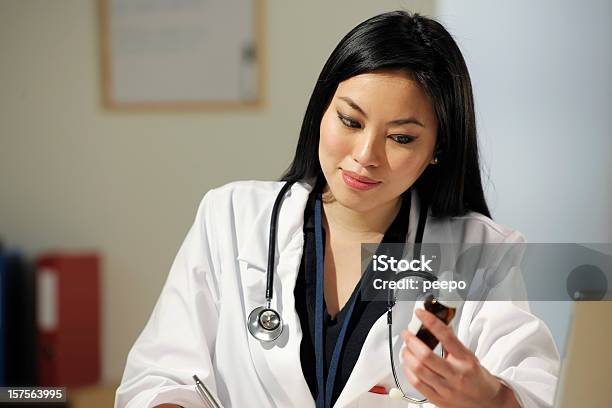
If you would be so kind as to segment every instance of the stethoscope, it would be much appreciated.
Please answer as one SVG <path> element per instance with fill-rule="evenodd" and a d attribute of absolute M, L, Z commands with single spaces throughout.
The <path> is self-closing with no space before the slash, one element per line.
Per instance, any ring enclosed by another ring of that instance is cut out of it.
<path fill-rule="evenodd" d="M 277 196 L 273 205 L 270 227 L 268 251 L 267 277 L 265 294 L 266 304 L 254 309 L 249 315 L 247 322 L 248 329 L 252 336 L 263 342 L 271 342 L 275 340 L 282 334 L 283 328 L 283 324 L 281 316 L 275 309 L 271 308 L 271 302 L 273 295 L 274 262 L 275 256 L 276 232 L 276 225 L 281 203 L 286 192 L 295 181 L 288 181 L 283 186 Z"/>
<path fill-rule="evenodd" d="M 316 282 L 315 321 L 315 346 L 317 386 L 319 391 L 316 403 L 317 407 L 331 407 L 332 394 L 342 346 L 350 318 L 354 308 L 357 297 L 354 297 L 350 303 L 334 348 L 329 366 L 327 380 L 324 379 L 323 320 L 324 315 L 323 276 L 324 261 L 323 257 L 322 212 L 321 196 L 320 191 L 315 202 L 315 244 L 317 277 Z M 272 306 L 275 250 L 276 238 L 276 226 L 281 204 L 286 192 L 295 181 L 288 181 L 283 186 L 276 197 L 272 210 L 269 238 L 267 274 L 265 297 L 266 301 L 265 306 L 261 306 L 252 310 L 247 319 L 247 326 L 250 333 L 253 337 L 263 342 L 273 342 L 283 333 L 283 322 L 280 314 Z M 393 292 L 388 298 L 387 313 L 388 339 L 392 372 L 396 387 L 389 390 L 389 396 L 394 399 L 402 399 L 419 404 L 427 402 L 427 398 L 421 399 L 408 396 L 401 387 L 396 371 L 393 356 L 392 329 L 392 310 L 397 298 Z M 421 205 L 415 241 L 415 258 L 420 257 L 420 246 L 422 242 L 428 209 L 427 205 Z M 429 280 L 437 280 L 436 276 L 428 272 L 412 271 L 408 276 L 414 276 Z M 366 274 L 372 272 L 370 267 Z"/>

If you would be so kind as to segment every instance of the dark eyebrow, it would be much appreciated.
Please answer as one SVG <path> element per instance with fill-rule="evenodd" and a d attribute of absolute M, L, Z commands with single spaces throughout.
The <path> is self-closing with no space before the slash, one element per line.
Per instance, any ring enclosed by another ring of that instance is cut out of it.
<path fill-rule="evenodd" d="M 422 127 L 426 127 L 414 117 L 405 118 L 393 120 L 386 123 L 392 125 L 415 124 Z M 344 101 L 351 106 L 351 107 L 359 112 L 367 119 L 366 113 L 351 99 L 349 97 L 339 96 L 338 98 Z"/>

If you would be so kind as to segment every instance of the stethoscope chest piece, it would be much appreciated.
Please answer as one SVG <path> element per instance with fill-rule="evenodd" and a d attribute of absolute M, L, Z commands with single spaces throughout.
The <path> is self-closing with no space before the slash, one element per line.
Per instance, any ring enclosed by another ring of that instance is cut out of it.
<path fill-rule="evenodd" d="M 282 334 L 283 328 L 283 323 L 280 314 L 275 310 L 265 306 L 261 306 L 254 309 L 249 315 L 247 325 L 248 329 L 252 336 L 261 341 L 274 341 Z"/>

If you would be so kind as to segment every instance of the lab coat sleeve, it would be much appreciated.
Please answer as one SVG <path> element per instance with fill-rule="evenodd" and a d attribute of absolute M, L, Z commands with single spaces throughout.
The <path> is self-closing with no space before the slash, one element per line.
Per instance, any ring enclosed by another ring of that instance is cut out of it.
<path fill-rule="evenodd" d="M 509 300 L 471 302 L 475 311 L 469 326 L 469 348 L 473 350 L 482 365 L 511 389 L 522 408 L 537 408 L 552 407 L 559 371 L 560 357 L 550 331 L 544 323 L 530 312 L 525 293 L 521 294 L 516 293 L 524 288 L 519 266 L 514 265 L 504 271 L 507 277 L 496 290 L 510 291 L 516 295 Z M 521 235 L 518 241 L 525 242 Z M 497 295 L 492 298 L 501 299 Z"/>
<path fill-rule="evenodd" d="M 154 407 L 163 403 L 173 403 L 186 407 L 203 406 L 195 389 L 192 377 L 194 373 L 216 393 L 216 386 L 212 360 L 218 321 L 218 301 L 219 297 L 218 268 L 215 261 L 217 252 L 211 220 L 214 213 L 211 207 L 214 190 L 210 190 L 202 199 L 195 219 L 171 266 L 168 276 L 148 322 L 129 353 L 122 381 L 116 392 L 115 408 Z"/>
<path fill-rule="evenodd" d="M 523 408 L 537 408 L 552 407 L 559 367 L 559 355 L 549 330 L 543 322 L 529 312 L 527 305 L 511 301 L 486 302 L 472 322 L 472 336 L 478 337 L 475 353 L 482 365 L 514 391 L 515 396 Z"/>

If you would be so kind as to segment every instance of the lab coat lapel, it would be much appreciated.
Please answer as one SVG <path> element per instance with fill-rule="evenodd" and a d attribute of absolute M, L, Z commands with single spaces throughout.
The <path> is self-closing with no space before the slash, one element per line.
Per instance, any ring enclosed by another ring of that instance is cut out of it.
<path fill-rule="evenodd" d="M 308 196 L 313 186 L 312 182 L 294 183 L 285 197 L 278 216 L 273 299 L 272 305 L 280 314 L 283 320 L 283 332 L 279 338 L 271 344 L 262 343 L 247 333 L 250 351 L 256 369 L 262 382 L 270 394 L 274 406 L 305 406 L 314 405 L 311 393 L 301 372 L 300 359 L 300 346 L 302 335 L 299 319 L 295 309 L 294 289 L 303 251 L 303 214 Z M 272 205 L 277 193 L 272 193 L 270 199 L 270 204 L 265 206 L 253 221 L 246 238 L 239 247 L 237 259 L 241 262 L 241 270 L 243 283 L 245 320 L 254 308 L 265 305 L 265 294 L 269 231 Z"/>
<path fill-rule="evenodd" d="M 348 406 L 373 387 L 392 375 L 388 342 L 388 333 L 387 316 L 385 312 L 375 323 L 370 330 L 363 345 L 361 352 L 350 376 L 334 406 L 336 408 Z M 409 318 L 412 314 L 414 302 L 398 302 L 393 311 L 393 322 L 392 341 L 394 350 L 398 350 L 403 340 L 400 335 L 401 331 L 407 327 Z M 402 375 L 401 368 L 398 364 L 396 368 L 398 375 Z"/>

